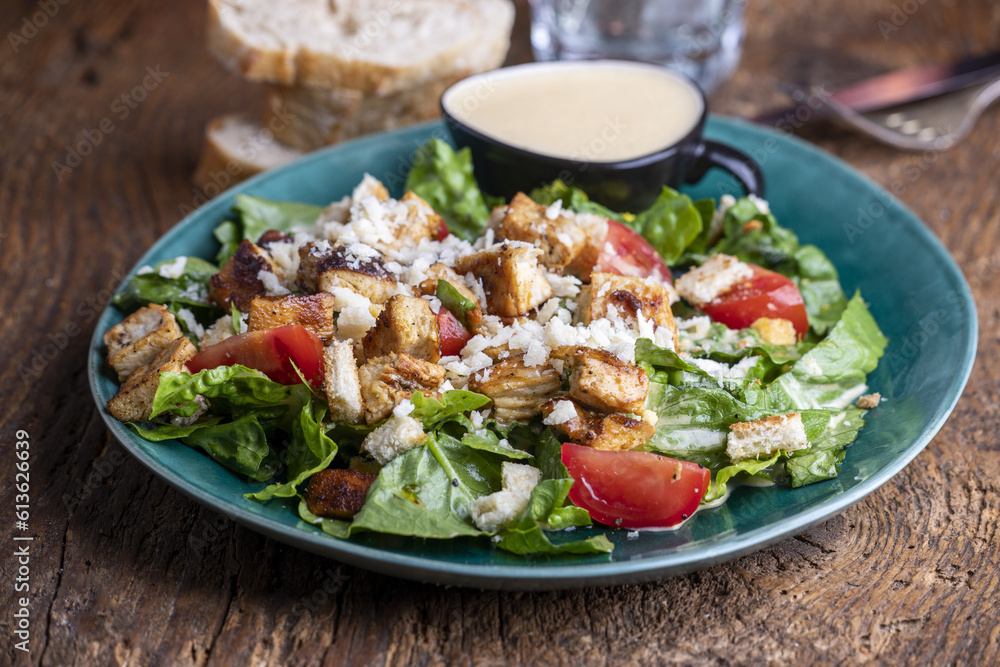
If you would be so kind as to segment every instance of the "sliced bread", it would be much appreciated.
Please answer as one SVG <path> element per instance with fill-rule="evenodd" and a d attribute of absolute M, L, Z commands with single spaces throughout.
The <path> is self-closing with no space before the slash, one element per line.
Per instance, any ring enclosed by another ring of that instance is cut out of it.
<path fill-rule="evenodd" d="M 231 186 L 263 171 L 292 161 L 302 155 L 302 151 L 287 146 L 276 140 L 272 129 L 262 126 L 247 115 L 233 114 L 214 119 L 206 126 L 205 141 L 201 157 L 193 178 L 195 185 L 210 197 Z M 282 126 L 279 118 L 270 125 L 276 130 Z"/>
<path fill-rule="evenodd" d="M 262 119 L 265 125 L 272 124 L 275 128 L 275 137 L 285 144 L 306 151 L 367 134 L 389 130 L 440 117 L 439 99 L 446 89 L 464 75 L 451 75 L 423 83 L 409 89 L 386 95 L 367 96 L 354 89 L 324 90 L 299 86 L 268 85 Z M 274 118 L 287 118 L 289 122 L 271 124 Z"/>
<path fill-rule="evenodd" d="M 288 0 L 278 3 L 267 0 L 209 0 L 208 41 L 210 51 L 226 66 L 250 80 L 326 89 L 347 88 L 366 94 L 385 94 L 410 88 L 427 81 L 492 69 L 503 63 L 515 14 L 510 0 Z"/>

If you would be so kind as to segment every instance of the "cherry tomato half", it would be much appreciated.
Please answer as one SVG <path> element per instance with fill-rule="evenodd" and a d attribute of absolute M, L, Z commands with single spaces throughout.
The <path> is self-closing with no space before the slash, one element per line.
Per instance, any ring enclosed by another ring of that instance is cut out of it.
<path fill-rule="evenodd" d="M 614 220 L 609 220 L 607 234 L 597 261 L 593 270 L 597 272 L 606 272 L 624 276 L 649 277 L 654 276 L 664 282 L 673 284 L 670 270 L 659 253 L 651 246 L 641 234 Z"/>
<path fill-rule="evenodd" d="M 670 527 L 677 525 L 694 513 L 709 488 L 710 478 L 709 470 L 697 464 L 673 459 L 649 452 L 631 451 L 603 451 L 567 442 L 561 449 L 561 459 L 575 481 L 568 494 L 573 503 L 588 510 L 594 519 L 606 525 L 633 528 Z"/>
<path fill-rule="evenodd" d="M 473 336 L 448 309 L 441 307 L 437 315 L 438 319 L 440 342 L 440 355 L 445 356 L 457 356 Z"/>
<path fill-rule="evenodd" d="M 701 306 L 702 310 L 714 320 L 734 329 L 749 327 L 758 319 L 763 317 L 790 320 L 800 339 L 804 337 L 809 327 L 808 318 L 802 296 L 798 288 L 792 280 L 785 276 L 755 265 L 751 265 L 755 275 L 708 303 Z"/>
<path fill-rule="evenodd" d="M 311 384 L 318 387 L 322 385 L 324 377 L 323 354 L 323 344 L 317 336 L 300 325 L 294 324 L 271 329 L 249 332 L 233 336 L 202 349 L 186 365 L 194 372 L 221 366 L 242 365 L 262 372 L 275 382 L 288 385 L 300 384 L 301 380 L 293 367 L 293 363 Z"/>

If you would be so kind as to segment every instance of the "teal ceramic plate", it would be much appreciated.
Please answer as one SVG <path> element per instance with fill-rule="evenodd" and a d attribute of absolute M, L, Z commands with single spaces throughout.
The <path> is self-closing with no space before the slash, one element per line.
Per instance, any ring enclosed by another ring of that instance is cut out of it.
<path fill-rule="evenodd" d="M 839 478 L 798 489 L 739 487 L 723 507 L 700 513 L 677 532 L 645 532 L 631 539 L 624 530 L 605 530 L 616 546 L 613 555 L 524 559 L 491 549 L 488 540 L 429 541 L 372 534 L 342 542 L 299 520 L 293 507 L 276 501 L 264 506 L 242 498 L 254 488 L 195 450 L 176 442 L 153 444 L 138 438 L 107 414 L 105 405 L 118 388 L 104 364 L 101 334 L 123 316 L 110 306 L 98 321 L 90 350 L 89 375 L 93 396 L 110 430 L 144 465 L 185 494 L 244 525 L 280 541 L 357 566 L 400 577 L 444 584 L 502 589 L 551 589 L 636 582 L 703 568 L 767 546 L 837 514 L 887 482 L 922 450 L 946 420 L 962 391 L 974 361 L 977 331 L 974 303 L 964 278 L 943 246 L 900 202 L 841 162 L 796 139 L 730 119 L 712 118 L 707 127 L 707 137 L 729 143 L 755 157 L 764 169 L 771 206 L 779 221 L 826 251 L 837 266 L 848 294 L 860 287 L 890 344 L 879 368 L 870 376 L 870 386 L 888 399 L 868 414 L 868 424 L 848 452 Z M 290 165 L 259 176 L 222 194 L 182 221 L 153 246 L 136 267 L 185 254 L 213 258 L 217 247 L 211 231 L 227 214 L 237 193 L 246 192 L 268 198 L 325 204 L 350 192 L 366 171 L 377 177 L 399 195 L 415 148 L 434 136 L 446 137 L 442 124 L 434 123 L 366 138 L 314 153 Z M 735 188 L 724 174 L 713 174 L 691 191 L 692 195 L 716 197 Z"/>

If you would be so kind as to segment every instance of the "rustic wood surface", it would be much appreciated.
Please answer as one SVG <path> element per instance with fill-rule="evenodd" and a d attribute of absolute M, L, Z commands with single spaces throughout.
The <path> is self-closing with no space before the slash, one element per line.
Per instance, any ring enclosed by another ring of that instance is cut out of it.
<path fill-rule="evenodd" d="M 374 574 L 301 552 L 234 525 L 174 491 L 133 460 L 107 433 L 88 392 L 84 362 L 95 315 L 127 269 L 196 199 L 189 180 L 199 153 L 203 126 L 213 115 L 256 107 L 259 91 L 218 67 L 204 51 L 204 1 L 4 0 L 0 13 L 0 193 L 0 325 L 5 361 L 0 367 L 0 487 L 6 536 L 0 557 L 0 664 L 506 664 L 511 663 L 662 664 L 856 663 L 997 664 L 1000 660 L 1000 483 L 1000 187 L 1000 107 L 986 113 L 970 137 L 952 151 L 926 156 L 901 153 L 828 126 L 809 127 L 803 135 L 887 186 L 900 182 L 900 196 L 946 244 L 965 271 L 978 303 L 981 335 L 978 363 L 954 414 L 928 448 L 890 483 L 841 515 L 792 540 L 706 571 L 644 585 L 538 594 L 508 594 L 426 586 Z M 988 0 L 935 3 L 913 0 L 776 0 L 750 3 L 745 56 L 738 73 L 712 97 L 717 111 L 747 115 L 785 101 L 778 85 L 816 81 L 833 84 L 873 71 L 1000 49 L 1000 6 Z M 31 651 L 14 650 L 16 560 L 13 555 L 14 445 L 18 429 L 31 435 Z M 59 179 L 52 163 L 67 163 L 67 145 L 89 136 L 96 146 Z M 528 59 L 526 15 L 522 4 L 511 62 Z M 129 107 L 120 99 L 145 80 L 147 91 Z"/>

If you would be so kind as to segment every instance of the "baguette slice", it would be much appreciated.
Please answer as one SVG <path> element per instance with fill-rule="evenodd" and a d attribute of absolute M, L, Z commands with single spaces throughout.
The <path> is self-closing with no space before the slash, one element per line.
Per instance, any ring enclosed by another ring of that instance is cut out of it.
<path fill-rule="evenodd" d="M 345 88 L 368 94 L 390 94 L 431 80 L 493 69 L 503 63 L 515 14 L 510 0 L 287 0 L 278 4 L 267 0 L 209 0 L 208 48 L 222 64 L 250 80 L 326 89 Z"/>
<path fill-rule="evenodd" d="M 275 127 L 275 137 L 284 144 L 307 151 L 363 135 L 397 128 L 438 118 L 441 112 L 439 102 L 441 96 L 449 86 L 465 75 L 461 74 L 438 78 L 418 85 L 410 89 L 379 96 L 367 96 L 359 91 L 351 89 L 326 90 L 296 86 L 268 85 L 262 119 L 263 124 Z M 288 118 L 291 122 L 271 123 L 275 118 Z"/>
<path fill-rule="evenodd" d="M 272 131 L 262 126 L 246 115 L 234 114 L 213 119 L 206 127 L 205 142 L 199 164 L 193 176 L 193 183 L 208 196 L 214 196 L 223 190 L 254 175 L 292 161 L 304 154 L 300 151 L 285 145 L 276 140 Z M 281 123 L 275 122 L 272 127 L 280 127 Z"/>

